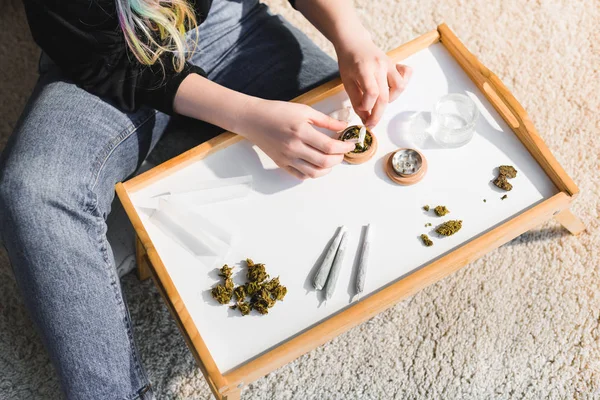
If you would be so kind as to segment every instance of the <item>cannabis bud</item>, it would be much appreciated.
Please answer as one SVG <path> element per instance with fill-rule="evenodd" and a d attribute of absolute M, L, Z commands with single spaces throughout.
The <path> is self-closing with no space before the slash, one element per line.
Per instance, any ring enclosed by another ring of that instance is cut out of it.
<path fill-rule="evenodd" d="M 438 206 L 434 208 L 434 210 L 435 214 L 439 216 L 444 216 L 450 212 L 446 207 L 447 206 Z"/>
<path fill-rule="evenodd" d="M 517 173 L 517 170 L 512 166 L 508 166 L 504 165 L 499 167 L 499 174 L 502 175 L 506 176 L 506 177 L 511 179 L 516 177 Z"/>
<path fill-rule="evenodd" d="M 423 242 L 425 246 L 429 247 L 433 245 L 433 243 L 430 238 L 426 234 L 422 234 L 420 237 Z"/>
<path fill-rule="evenodd" d="M 232 268 L 231 268 L 226 264 L 220 269 L 220 273 L 219 276 L 223 277 L 226 279 L 231 278 L 232 274 Z"/>
<path fill-rule="evenodd" d="M 255 264 L 252 260 L 248 259 L 247 262 L 248 268 L 247 277 L 250 281 L 255 282 L 261 282 L 270 277 L 266 273 L 264 264 Z"/>
<path fill-rule="evenodd" d="M 360 133 L 360 126 L 353 126 L 346 129 L 346 130 L 341 137 L 340 140 L 345 141 L 352 139 L 359 139 Z M 369 149 L 372 143 L 373 139 L 370 132 L 367 130 L 364 141 L 364 146 L 361 146 L 360 143 L 356 143 L 355 148 L 351 153 L 362 153 Z"/>
<path fill-rule="evenodd" d="M 436 232 L 441 235 L 446 236 L 450 236 L 459 231 L 462 227 L 462 220 L 450 220 L 440 225 L 436 228 Z"/>
<path fill-rule="evenodd" d="M 230 301 L 232 297 L 232 291 L 228 290 L 225 286 L 221 285 L 217 285 L 212 289 L 211 293 L 213 298 L 219 302 L 221 304 L 228 304 Z"/>
<path fill-rule="evenodd" d="M 236 304 L 230 306 L 231 309 L 238 309 L 243 316 L 250 314 L 252 308 L 261 314 L 267 314 L 269 308 L 273 307 L 277 301 L 281 301 L 287 293 L 287 288 L 281 285 L 278 277 L 268 280 L 269 276 L 266 272 L 264 264 L 255 263 L 250 259 L 246 259 L 248 270 L 246 275 L 249 281 L 246 284 L 235 287 L 232 278 L 232 269 L 225 264 L 220 270 L 220 276 L 225 279 L 224 285 L 219 284 L 214 287 L 211 292 L 212 296 L 221 304 L 228 304 L 235 294 L 236 300 Z M 246 301 L 247 297 L 250 297 L 250 302 Z"/>
<path fill-rule="evenodd" d="M 430 210 L 430 206 L 428 205 L 426 205 L 422 207 L 424 211 L 428 211 L 427 212 Z"/>
<path fill-rule="evenodd" d="M 508 191 L 512 190 L 512 185 L 507 181 L 507 177 L 504 175 L 499 175 L 493 182 L 495 186 L 496 186 L 503 190 Z"/>
<path fill-rule="evenodd" d="M 509 191 L 512 189 L 512 185 L 506 180 L 509 179 L 515 178 L 517 174 L 517 170 L 512 166 L 503 165 L 498 167 L 499 173 L 498 177 L 493 181 L 494 185 L 504 190 Z"/>

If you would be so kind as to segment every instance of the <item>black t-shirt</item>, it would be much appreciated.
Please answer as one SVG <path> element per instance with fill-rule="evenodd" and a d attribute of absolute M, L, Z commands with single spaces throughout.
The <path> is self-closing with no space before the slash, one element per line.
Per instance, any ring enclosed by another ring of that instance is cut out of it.
<path fill-rule="evenodd" d="M 62 71 L 80 87 L 114 104 L 124 112 L 131 112 L 145 105 L 169 114 L 173 114 L 173 101 L 180 83 L 191 73 L 207 76 L 200 67 L 187 63 L 182 72 L 176 72 L 173 66 L 171 53 L 163 53 L 161 57 L 163 68 L 158 62 L 152 66 L 143 65 L 130 53 L 118 23 L 115 0 L 23 0 L 31 32 L 35 41 L 50 58 L 59 66 Z M 193 4 L 199 24 L 206 19 L 213 0 L 193 0 Z"/>

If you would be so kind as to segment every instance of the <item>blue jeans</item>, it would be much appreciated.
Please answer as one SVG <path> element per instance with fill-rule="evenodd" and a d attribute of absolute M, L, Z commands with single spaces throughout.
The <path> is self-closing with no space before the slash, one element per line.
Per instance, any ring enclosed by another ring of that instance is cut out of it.
<path fill-rule="evenodd" d="M 7 249 L 17 282 L 31 316 L 39 329 L 67 399 L 152 399 L 152 391 L 136 350 L 129 313 L 122 294 L 112 252 L 106 238 L 106 220 L 114 195 L 114 185 L 132 175 L 165 133 L 165 141 L 152 156 L 162 160 L 214 136 L 221 130 L 207 124 L 179 117 L 170 117 L 147 107 L 130 114 L 123 113 L 107 102 L 81 89 L 64 77 L 53 63 L 41 62 L 39 81 L 7 146 L 0 158 L 0 237 Z M 258 0 L 216 0 L 207 19 L 198 29 L 199 48 L 192 61 L 205 69 L 211 80 L 235 90 L 269 99 L 289 99 L 337 75 L 337 63 L 322 52 L 304 35 L 280 17 L 272 15 Z"/>

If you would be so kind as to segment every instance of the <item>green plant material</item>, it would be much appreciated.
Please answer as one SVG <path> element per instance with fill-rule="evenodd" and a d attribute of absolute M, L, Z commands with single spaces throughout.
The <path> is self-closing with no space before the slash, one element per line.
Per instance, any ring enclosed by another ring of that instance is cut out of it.
<path fill-rule="evenodd" d="M 428 247 L 432 246 L 433 245 L 433 241 L 427 236 L 429 235 L 423 234 L 420 237 L 423 242 L 424 245 Z"/>
<path fill-rule="evenodd" d="M 262 283 L 266 278 L 267 280 L 269 276 L 266 272 L 264 264 L 255 264 L 251 259 L 247 259 L 247 264 L 248 268 L 247 277 L 251 282 L 257 282 Z"/>
<path fill-rule="evenodd" d="M 427 223 L 423 226 L 428 227 L 433 225 L 431 223 Z"/>
<path fill-rule="evenodd" d="M 286 295 L 287 293 L 287 289 L 285 286 L 281 286 L 281 285 L 277 287 L 272 291 L 271 290 L 271 295 L 276 299 L 274 300 L 282 301 Z"/>
<path fill-rule="evenodd" d="M 246 287 L 243 285 L 239 285 L 241 286 L 236 287 L 233 292 L 236 297 L 238 302 L 241 301 L 245 300 L 245 299 L 247 295 L 246 291 Z"/>
<path fill-rule="evenodd" d="M 462 227 L 462 220 L 450 220 L 440 225 L 436 228 L 436 232 L 441 235 L 446 236 L 450 236 L 459 231 Z"/>
<path fill-rule="evenodd" d="M 231 277 L 233 268 L 229 267 L 226 263 L 220 270 L 219 276 L 223 277 L 226 279 L 232 278 Z"/>
<path fill-rule="evenodd" d="M 255 282 L 247 282 L 245 286 L 247 296 L 251 296 L 253 295 L 261 289 L 261 285 L 259 283 Z"/>
<path fill-rule="evenodd" d="M 237 307 L 242 315 L 243 316 L 247 315 L 251 312 L 252 308 L 250 304 L 246 302 L 242 301 L 240 301 L 237 303 Z"/>
<path fill-rule="evenodd" d="M 279 277 L 276 277 L 267 282 L 264 282 L 262 286 L 265 289 L 270 292 L 271 292 L 280 286 Z"/>
<path fill-rule="evenodd" d="M 506 194 L 502 196 L 501 199 L 502 200 L 506 199 L 508 197 Z"/>
<path fill-rule="evenodd" d="M 515 178 L 517 174 L 517 170 L 512 166 L 503 165 L 498 167 L 500 176 L 501 175 L 503 175 L 507 178 Z"/>
<path fill-rule="evenodd" d="M 493 182 L 497 187 L 506 191 L 508 191 L 512 190 L 512 185 L 507 181 L 507 177 L 504 175 L 500 174 Z"/>
<path fill-rule="evenodd" d="M 351 153 L 362 153 L 369 149 L 371 146 L 373 139 L 370 132 L 369 133 L 368 129 L 365 135 L 364 146 L 362 146 L 358 143 L 356 143 L 355 148 Z M 341 138 L 342 142 L 351 139 L 359 139 L 360 130 L 361 126 L 355 125 L 356 126 L 349 127 L 344 133 Z"/>
<path fill-rule="evenodd" d="M 231 309 L 238 309 L 243 316 L 249 314 L 253 308 L 261 314 L 267 314 L 269 308 L 273 307 L 278 300 L 281 301 L 287 293 L 287 288 L 280 283 L 279 277 L 268 280 L 269 276 L 266 272 L 264 264 L 254 263 L 251 259 L 247 259 L 248 270 L 247 275 L 248 281 L 246 284 L 235 287 L 232 278 L 232 269 L 225 264 L 220 270 L 220 276 L 224 278 L 224 284 L 217 284 L 211 291 L 212 297 L 216 299 L 220 304 L 229 304 L 234 295 L 236 299 L 236 304 L 230 306 Z M 249 296 L 251 301 L 245 301 Z"/>
<path fill-rule="evenodd" d="M 486 201 L 486 199 L 483 199 L 484 204 Z"/>
<path fill-rule="evenodd" d="M 439 216 L 444 216 L 451 212 L 445 207 L 447 206 L 438 206 L 434 208 L 434 210 L 435 214 Z"/>
<path fill-rule="evenodd" d="M 268 314 L 268 303 L 264 302 L 266 301 L 259 300 L 258 301 L 251 303 L 252 309 L 256 310 L 258 312 L 263 315 Z"/>
<path fill-rule="evenodd" d="M 211 292 L 212 297 L 216 300 L 221 304 L 228 304 L 231 300 L 233 292 L 232 290 L 228 290 L 225 286 L 219 284 L 212 289 Z"/>
<path fill-rule="evenodd" d="M 430 206 L 428 205 L 426 205 L 422 207 L 424 211 L 428 211 L 427 212 L 430 210 Z"/>

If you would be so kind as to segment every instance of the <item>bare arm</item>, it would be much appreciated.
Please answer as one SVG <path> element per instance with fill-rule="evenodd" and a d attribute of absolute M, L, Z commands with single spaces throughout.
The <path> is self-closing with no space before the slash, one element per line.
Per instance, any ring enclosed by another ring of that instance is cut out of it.
<path fill-rule="evenodd" d="M 369 33 L 358 19 L 352 0 L 296 0 L 296 7 L 307 19 L 333 43 L 337 54 L 341 78 L 355 110 L 367 126 L 373 127 L 379 122 L 388 103 L 394 100 L 401 94 L 410 78 L 411 72 L 410 68 L 400 64 L 396 65 L 385 53 L 374 44 Z"/>
<path fill-rule="evenodd" d="M 333 139 L 315 129 L 316 126 L 335 131 L 345 128 L 346 123 L 334 119 L 306 105 L 279 101 L 272 101 L 250 96 L 231 90 L 198 75 L 192 74 L 185 78 L 179 87 L 174 100 L 174 112 L 208 122 L 244 136 L 262 149 L 279 166 L 300 179 L 319 177 L 328 173 L 334 165 L 341 163 L 344 154 L 354 149 L 354 144 Z"/>

